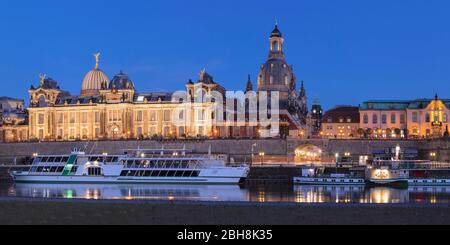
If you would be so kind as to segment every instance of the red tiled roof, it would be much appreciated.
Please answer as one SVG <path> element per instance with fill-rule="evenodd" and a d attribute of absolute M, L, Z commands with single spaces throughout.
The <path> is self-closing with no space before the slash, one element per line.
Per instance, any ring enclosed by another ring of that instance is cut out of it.
<path fill-rule="evenodd" d="M 341 106 L 330 110 L 325 113 L 322 120 L 323 123 L 359 123 L 360 121 L 359 107 L 348 106 Z"/>

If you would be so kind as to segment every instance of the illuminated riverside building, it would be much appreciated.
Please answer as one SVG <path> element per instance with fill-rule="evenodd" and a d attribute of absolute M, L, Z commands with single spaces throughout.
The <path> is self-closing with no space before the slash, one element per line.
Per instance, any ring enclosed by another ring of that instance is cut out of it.
<path fill-rule="evenodd" d="M 358 137 L 358 130 L 360 125 L 360 121 L 359 108 L 352 106 L 338 106 L 330 110 L 325 113 L 322 120 L 322 137 L 325 138 L 342 139 L 346 139 Z"/>
<path fill-rule="evenodd" d="M 258 118 L 254 121 L 246 113 L 244 121 L 238 120 L 237 116 L 229 119 L 224 111 L 217 111 L 220 106 L 226 107 L 228 100 L 221 101 L 196 101 L 197 91 L 202 91 L 202 96 L 214 94 L 226 95 L 227 91 L 204 70 L 200 71 L 200 79 L 196 82 L 190 80 L 186 83 L 184 92 L 190 100 L 177 100 L 174 93 L 160 92 L 141 93 L 136 90 L 134 83 L 127 74 L 120 72 L 111 79 L 100 69 L 99 58 L 100 54 L 95 55 L 95 66 L 83 77 L 80 95 L 72 95 L 60 88 L 57 81 L 44 75 L 40 76 L 39 86 L 29 88 L 29 107 L 26 111 L 27 115 L 23 123 L 0 128 L 1 140 L 9 142 L 22 141 L 56 141 L 169 138 L 247 138 L 267 137 L 263 132 L 279 128 L 278 132 L 268 137 L 306 137 L 308 113 L 306 91 L 303 84 L 297 94 L 296 79 L 292 67 L 286 63 L 284 52 L 284 38 L 276 25 L 270 36 L 268 59 L 261 67 L 258 77 L 258 85 L 255 95 L 265 92 L 280 92 L 279 118 L 269 126 L 264 126 L 260 117 L 260 104 L 256 105 Z M 253 92 L 253 85 L 249 77 L 245 91 Z M 232 110 L 238 110 L 237 103 Z M 249 105 L 246 101 L 245 108 Z"/>
<path fill-rule="evenodd" d="M 24 101 L 22 100 L 6 97 L 0 97 L 0 142 L 6 139 L 28 140 L 27 112 L 24 106 Z"/>
<path fill-rule="evenodd" d="M 448 136 L 448 132 L 450 109 L 450 100 L 441 100 L 436 94 L 435 99 L 421 99 L 409 101 L 370 101 L 364 102 L 360 109 L 360 132 L 367 137 L 374 138 L 401 138 L 405 137 L 412 138 L 439 138 L 444 136 Z"/>
<path fill-rule="evenodd" d="M 111 139 L 130 139 L 160 137 L 174 138 L 179 137 L 205 137 L 226 132 L 213 128 L 213 119 L 211 115 L 213 103 L 192 103 L 172 101 L 172 93 L 140 93 L 136 92 L 134 84 L 127 75 L 122 72 L 114 76 L 111 81 L 99 68 L 98 59 L 95 68 L 87 73 L 84 79 L 80 96 L 72 96 L 59 88 L 56 81 L 42 76 L 39 87 L 30 89 L 29 125 L 29 140 L 88 140 Z M 204 87 L 207 91 L 224 89 L 214 83 L 211 76 L 202 70 L 201 78 L 196 84 L 189 82 L 186 87 L 189 91 L 198 87 Z M 181 125 L 173 123 L 173 112 L 181 108 L 178 117 L 185 121 Z M 195 117 L 188 117 L 189 113 Z"/>

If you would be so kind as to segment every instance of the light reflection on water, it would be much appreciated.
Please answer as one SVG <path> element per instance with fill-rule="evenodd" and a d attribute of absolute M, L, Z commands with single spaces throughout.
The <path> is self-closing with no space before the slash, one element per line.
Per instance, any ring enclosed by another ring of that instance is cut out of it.
<path fill-rule="evenodd" d="M 450 204 L 450 187 L 414 187 L 407 189 L 377 188 L 366 188 L 362 186 L 283 186 L 274 185 L 270 187 L 258 186 L 249 186 L 245 188 L 232 185 L 124 185 L 117 184 L 91 185 L 74 184 L 70 185 L 48 184 L 15 184 L 0 186 L 0 196 L 42 198 L 89 199 L 98 200 L 102 199 L 117 200 L 168 200 L 191 201 L 207 201 L 272 202 L 313 203 L 371 203 L 375 204 L 404 203 L 445 204 Z"/>

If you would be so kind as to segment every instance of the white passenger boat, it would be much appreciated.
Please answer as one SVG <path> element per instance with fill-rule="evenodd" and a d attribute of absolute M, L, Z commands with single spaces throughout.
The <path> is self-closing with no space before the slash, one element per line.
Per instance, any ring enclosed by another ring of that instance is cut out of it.
<path fill-rule="evenodd" d="M 332 177 L 323 178 L 301 177 L 294 177 L 294 184 L 303 185 L 341 185 L 345 186 L 354 185 L 365 185 L 365 179 L 361 178 L 354 178 L 336 177 L 330 176 Z"/>
<path fill-rule="evenodd" d="M 341 174 L 337 173 L 327 174 L 323 174 L 323 168 L 307 167 L 302 168 L 302 175 L 299 177 L 294 177 L 293 180 L 294 184 L 299 185 L 326 185 L 324 186 L 331 185 L 340 185 L 344 186 L 355 185 L 365 185 L 365 179 L 356 177 L 349 174 Z"/>
<path fill-rule="evenodd" d="M 35 155 L 33 159 L 31 167 L 29 171 L 16 171 L 11 173 L 14 181 L 18 183 L 112 183 L 157 184 L 238 184 L 243 182 L 246 178 L 249 172 L 249 166 L 228 167 L 223 158 L 217 157 L 210 154 L 203 156 L 192 154 L 186 150 L 142 150 L 138 149 L 122 155 L 110 155 L 106 154 L 96 155 L 89 155 L 79 151 L 74 151 L 69 155 Z"/>

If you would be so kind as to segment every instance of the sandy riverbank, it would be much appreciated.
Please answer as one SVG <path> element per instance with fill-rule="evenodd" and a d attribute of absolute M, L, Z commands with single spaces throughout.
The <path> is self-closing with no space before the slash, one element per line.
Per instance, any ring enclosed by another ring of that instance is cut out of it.
<path fill-rule="evenodd" d="M 368 205 L 305 205 L 281 204 L 231 203 L 203 203 L 181 202 L 137 202 L 119 201 L 47 200 L 20 199 L 2 198 L 0 202 L 0 224 L 104 224 L 108 225 L 121 224 L 148 224 L 152 225 L 167 224 L 181 225 L 210 224 L 223 224 L 240 225 L 244 224 L 263 225 L 290 224 L 318 225 L 327 224 L 450 224 L 450 207 L 446 206 L 391 205 L 380 206 Z"/>

